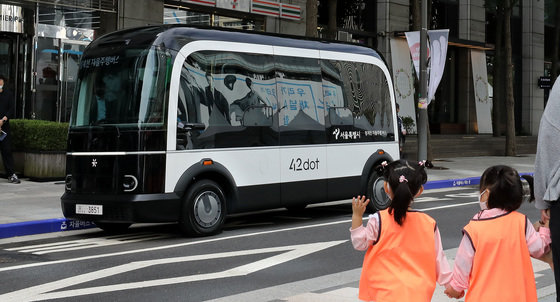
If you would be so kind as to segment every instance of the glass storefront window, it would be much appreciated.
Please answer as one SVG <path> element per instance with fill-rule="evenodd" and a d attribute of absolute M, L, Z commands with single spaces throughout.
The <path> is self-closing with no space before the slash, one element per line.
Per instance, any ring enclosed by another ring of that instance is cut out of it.
<path fill-rule="evenodd" d="M 32 119 L 51 120 L 56 120 L 56 106 L 58 97 L 59 67 L 59 59 L 60 39 L 44 38 L 37 38 L 37 64 L 36 68 L 37 72 L 36 81 L 36 96 L 32 106 Z"/>
<path fill-rule="evenodd" d="M 264 23 L 258 20 L 239 18 L 214 14 L 210 14 L 206 13 L 187 10 L 175 9 L 166 7 L 164 10 L 163 24 L 175 24 L 198 25 L 231 28 L 249 30 L 264 31 Z"/>

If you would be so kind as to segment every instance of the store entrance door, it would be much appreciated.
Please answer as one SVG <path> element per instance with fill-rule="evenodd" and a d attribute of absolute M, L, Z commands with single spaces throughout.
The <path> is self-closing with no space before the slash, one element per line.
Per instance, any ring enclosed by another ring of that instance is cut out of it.
<path fill-rule="evenodd" d="M 37 44 L 37 91 L 34 106 L 34 118 L 62 122 L 68 122 L 70 118 L 72 102 L 77 81 L 79 62 L 83 52 L 88 43 L 82 42 L 40 37 Z"/>

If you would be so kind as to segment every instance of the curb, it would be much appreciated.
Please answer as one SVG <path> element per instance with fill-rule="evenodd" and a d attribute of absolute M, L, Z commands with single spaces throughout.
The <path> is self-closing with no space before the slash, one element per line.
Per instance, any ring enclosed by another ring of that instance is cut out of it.
<path fill-rule="evenodd" d="M 469 178 L 454 179 L 442 180 L 428 181 L 424 186 L 424 190 L 435 189 L 455 187 L 465 186 L 478 185 L 480 184 L 480 177 L 467 177 Z M 533 176 L 535 173 L 519 173 L 519 175 L 528 175 Z"/>
<path fill-rule="evenodd" d="M 75 230 L 91 228 L 96 227 L 93 222 L 72 220 L 64 218 L 54 218 L 56 219 L 51 219 L 4 224 L 0 224 L 0 239 L 19 236 L 23 236 L 55 232 Z"/>
<path fill-rule="evenodd" d="M 32 235 L 45 233 L 66 231 L 93 228 L 97 226 L 92 222 L 72 220 L 64 218 L 55 218 L 57 219 L 52 219 L 13 223 L 5 224 L 0 224 L 0 239 L 12 237 Z M 469 177 L 467 178 L 442 180 L 428 181 L 424 186 L 425 190 L 445 188 L 478 185 L 480 182 L 480 177 Z M 533 176 L 533 173 L 520 173 L 520 175 L 529 175 Z"/>

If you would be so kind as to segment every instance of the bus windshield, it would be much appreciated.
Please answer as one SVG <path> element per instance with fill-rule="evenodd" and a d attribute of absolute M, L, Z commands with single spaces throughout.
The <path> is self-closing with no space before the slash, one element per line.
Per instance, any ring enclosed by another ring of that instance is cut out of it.
<path fill-rule="evenodd" d="M 171 61 L 170 55 L 154 47 L 146 49 L 124 49 L 117 52 L 95 50 L 95 56 L 84 56 L 81 62 L 77 90 L 73 106 L 70 127 L 109 125 L 120 127 L 161 128 L 165 121 L 165 111 Z"/>

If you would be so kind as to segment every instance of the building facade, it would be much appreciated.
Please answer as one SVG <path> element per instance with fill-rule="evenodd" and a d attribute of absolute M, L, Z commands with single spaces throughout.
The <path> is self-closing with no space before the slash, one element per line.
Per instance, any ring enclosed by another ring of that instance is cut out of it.
<path fill-rule="evenodd" d="M 435 0 L 431 2 L 429 27 L 433 29 L 449 28 L 449 42 L 444 74 L 434 99 L 428 107 L 431 133 L 460 133 L 467 134 L 492 133 L 491 112 L 493 106 L 502 112 L 500 119 L 500 132 L 504 135 L 505 123 L 505 106 L 501 104 L 492 104 L 493 69 L 495 14 L 485 4 L 485 0 Z M 516 132 L 521 135 L 536 135 L 543 110 L 546 90 L 538 87 L 539 78 L 545 76 L 545 1 L 520 0 L 513 11 L 512 22 L 512 33 Z M 410 31 L 411 6 L 408 0 L 377 1 L 377 17 L 378 47 L 384 54 L 389 64 L 393 66 L 393 75 L 398 74 L 392 56 L 398 53 L 397 47 L 406 47 L 406 43 L 394 41 L 401 39 L 400 32 Z M 414 103 L 411 97 L 398 99 L 399 91 L 397 91 L 397 102 L 406 102 L 404 115 L 414 115 Z M 403 84 L 402 80 L 394 78 L 396 90 Z M 486 77 L 479 76 L 482 69 Z M 414 91 L 412 82 L 408 86 Z M 414 74 L 408 74 L 412 81 Z"/>
<path fill-rule="evenodd" d="M 120 29 L 153 24 L 191 24 L 234 28 L 304 36 L 306 29 L 306 0 L 110 0 L 90 1 L 68 0 L 0 0 L 2 19 L 0 23 L 0 73 L 8 77 L 7 86 L 15 92 L 16 117 L 67 122 L 77 76 L 77 66 L 83 51 L 90 41 L 103 34 Z M 443 76 L 434 99 L 428 107 L 431 133 L 459 133 L 466 134 L 491 133 L 491 108 L 504 109 L 501 104 L 492 104 L 492 59 L 494 55 L 493 12 L 485 7 L 485 0 L 432 0 L 430 4 L 430 29 L 449 29 L 449 43 Z M 392 69 L 395 91 L 402 115 L 415 122 L 414 83 L 415 75 L 411 63 L 403 65 L 406 45 L 405 32 L 410 31 L 412 9 L 410 0 L 379 0 L 375 1 L 355 0 L 317 0 L 317 24 L 318 36 L 364 44 L 378 49 Z M 546 16 L 545 9 L 552 1 L 520 0 L 514 10 L 512 21 L 516 129 L 519 134 L 536 135 L 545 102 L 546 91 L 537 85 L 539 78 L 546 75 L 547 52 L 545 40 Z M 501 125 L 505 124 L 505 114 L 501 115 Z"/>

